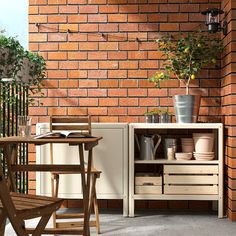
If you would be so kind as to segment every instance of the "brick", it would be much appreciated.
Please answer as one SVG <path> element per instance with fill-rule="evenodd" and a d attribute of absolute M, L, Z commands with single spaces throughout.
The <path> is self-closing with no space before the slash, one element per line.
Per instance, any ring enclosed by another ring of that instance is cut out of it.
<path fill-rule="evenodd" d="M 117 115 L 115 116 L 120 115 L 126 115 L 127 113 L 127 108 L 123 107 L 114 107 L 110 108 L 109 106 L 108 111 L 108 115 Z"/>
<path fill-rule="evenodd" d="M 68 30 L 72 32 L 78 32 L 78 24 L 60 24 L 59 27 L 60 32 L 67 32 Z"/>
<path fill-rule="evenodd" d="M 48 34 L 48 41 L 50 42 L 51 41 L 55 41 L 60 42 L 68 40 L 67 39 L 67 38 L 66 34 L 62 33 L 55 33 L 57 34 L 50 33 L 52 34 Z"/>
<path fill-rule="evenodd" d="M 120 61 L 119 64 L 119 68 L 122 69 L 138 69 L 138 62 L 136 61 Z"/>
<path fill-rule="evenodd" d="M 59 87 L 62 88 L 78 88 L 78 81 L 76 80 L 62 80 L 60 81 L 59 82 Z"/>
<path fill-rule="evenodd" d="M 109 14 L 108 17 L 108 22 L 127 22 L 127 14 L 119 14 L 119 16 L 116 15 L 118 14 Z"/>
<path fill-rule="evenodd" d="M 47 4 L 47 0 L 29 0 L 29 4 L 30 6 L 33 5 L 43 5 Z"/>
<path fill-rule="evenodd" d="M 145 70 L 139 70 L 137 71 L 133 70 L 129 70 L 128 73 L 128 78 L 144 78 L 145 77 L 146 79 L 147 75 L 147 71 Z"/>
<path fill-rule="evenodd" d="M 63 15 L 49 15 L 48 18 L 48 23 L 66 23 L 67 21 L 67 17 Z"/>
<path fill-rule="evenodd" d="M 158 99 L 154 98 L 143 98 L 139 99 L 139 106 L 143 106 L 145 107 L 150 106 L 154 106 L 154 107 L 159 105 L 158 103 Z"/>
<path fill-rule="evenodd" d="M 98 32 L 98 24 L 80 24 L 79 27 L 79 31 L 82 32 Z"/>
<path fill-rule="evenodd" d="M 57 0 L 58 1 L 52 0 L 47 0 L 49 5 L 62 5 L 67 3 L 67 0 Z M 68 0 L 69 1 L 71 0 Z"/>
<path fill-rule="evenodd" d="M 136 108 L 128 108 L 128 115 L 137 115 L 135 116 L 139 115 L 143 115 L 146 111 L 146 108 L 134 107 Z"/>
<path fill-rule="evenodd" d="M 45 34 L 39 33 L 41 34 L 35 33 L 31 33 L 29 36 L 29 42 L 46 42 L 47 40 L 47 34 Z"/>
<path fill-rule="evenodd" d="M 140 61 L 139 64 L 139 68 L 144 69 L 144 68 L 148 69 L 152 68 L 153 69 L 158 68 L 158 61 L 154 60 L 156 61 L 152 60 L 147 60 L 143 61 Z"/>
<path fill-rule="evenodd" d="M 81 52 L 75 51 L 77 52 L 68 52 L 68 60 L 85 60 L 89 59 L 86 57 L 88 57 L 86 52 Z"/>
<path fill-rule="evenodd" d="M 88 15 L 88 22 L 92 23 L 90 22 L 97 22 L 95 23 L 102 22 L 107 22 L 107 16 L 102 14 L 96 14 L 98 15 L 90 14 L 92 15 Z"/>
<path fill-rule="evenodd" d="M 114 50 L 118 50 L 118 43 L 116 42 L 99 42 L 99 50 L 103 50 L 107 51 Z"/>
<path fill-rule="evenodd" d="M 87 0 L 67 0 L 67 3 L 70 4 L 86 4 L 87 2 Z"/>
<path fill-rule="evenodd" d="M 97 80 L 80 80 L 79 83 L 79 87 L 88 88 L 98 87 L 97 86 Z"/>
<path fill-rule="evenodd" d="M 42 85 L 43 87 L 48 89 L 49 88 L 58 88 L 58 80 L 46 79 L 48 80 L 44 80 L 42 83 Z"/>
<path fill-rule="evenodd" d="M 107 88 L 111 88 L 118 87 L 118 80 L 112 80 L 109 79 L 105 80 L 99 80 L 99 87 L 104 88 L 102 87 Z"/>
<path fill-rule="evenodd" d="M 48 90 L 48 97 L 57 97 L 61 98 L 62 97 L 66 97 L 67 95 L 67 90 L 65 89 L 52 89 Z"/>
<path fill-rule="evenodd" d="M 83 106 L 88 107 L 90 106 L 95 107 L 93 106 L 97 107 L 98 105 L 98 98 L 80 98 L 79 101 L 79 106 Z"/>
<path fill-rule="evenodd" d="M 127 52 L 121 51 L 123 52 L 110 52 L 110 51 L 106 54 L 108 54 L 108 59 L 124 60 L 127 59 Z"/>
<path fill-rule="evenodd" d="M 29 15 L 28 17 L 29 23 L 39 23 L 44 24 L 42 23 L 47 23 L 47 16 L 45 15 Z"/>
<path fill-rule="evenodd" d="M 179 5 L 177 4 L 160 4 L 159 8 L 160 7 L 159 11 L 162 13 L 167 12 L 171 13 L 169 12 L 178 12 L 179 10 Z"/>
<path fill-rule="evenodd" d="M 94 5 L 80 5 L 79 8 L 79 13 L 82 14 L 94 13 L 98 13 L 98 6 Z"/>
<path fill-rule="evenodd" d="M 125 80 L 121 80 L 120 85 L 120 87 L 128 87 L 126 88 L 134 87 L 138 87 L 138 81 L 137 80 L 133 80 L 127 79 Z"/>
<path fill-rule="evenodd" d="M 160 24 L 160 31 L 179 31 L 179 24 L 177 23 L 164 23 Z"/>
<path fill-rule="evenodd" d="M 69 15 L 67 16 L 68 18 L 68 23 L 76 23 L 87 22 L 87 16 L 85 15 Z"/>
<path fill-rule="evenodd" d="M 126 97 L 127 95 L 127 89 L 109 89 L 108 92 L 108 96 L 113 97 Z"/>
<path fill-rule="evenodd" d="M 42 14 L 54 14 L 58 13 L 58 6 L 40 6 L 39 9 L 39 13 Z"/>
<path fill-rule="evenodd" d="M 116 61 L 100 61 L 99 64 L 99 69 L 118 69 L 118 62 Z"/>
<path fill-rule="evenodd" d="M 106 106 L 104 107 L 114 106 L 112 107 L 118 106 L 118 98 L 99 98 L 99 106 Z"/>
<path fill-rule="evenodd" d="M 147 59 L 148 57 L 148 56 L 147 52 L 143 51 L 129 51 L 128 54 L 128 59 L 132 60 L 133 59 L 137 59 L 135 60 L 140 59 Z"/>
<path fill-rule="evenodd" d="M 74 5 L 67 5 L 65 6 L 59 6 L 59 13 L 63 14 L 78 13 L 78 6 Z"/>
<path fill-rule="evenodd" d="M 68 96 L 71 97 L 87 97 L 87 89 L 83 89 L 79 88 L 81 89 L 72 89 L 68 90 Z"/>
<path fill-rule="evenodd" d="M 51 60 L 66 60 L 67 58 L 67 53 L 65 52 L 49 52 L 48 55 L 48 59 Z"/>
<path fill-rule="evenodd" d="M 54 61 L 47 61 L 46 64 L 47 70 L 54 69 L 54 70 L 59 68 L 59 63 Z"/>
<path fill-rule="evenodd" d="M 38 11 L 39 7 L 37 6 L 30 6 L 29 5 L 28 10 L 29 15 L 36 14 L 38 14 Z"/>
<path fill-rule="evenodd" d="M 127 2 L 127 0 L 107 0 L 107 4 L 109 5 L 110 4 L 118 4 L 118 5 L 122 4 L 126 4 Z"/>
<path fill-rule="evenodd" d="M 58 98 L 41 98 L 40 100 L 43 104 L 43 106 L 48 106 L 46 107 L 54 106 L 58 106 L 59 102 L 58 103 Z"/>
<path fill-rule="evenodd" d="M 169 22 L 187 22 L 188 20 L 188 14 L 186 13 L 187 14 L 179 13 L 173 13 L 168 16 Z"/>
<path fill-rule="evenodd" d="M 88 59 L 91 60 L 106 60 L 107 58 L 107 52 L 101 52 L 97 51 L 99 52 L 88 52 Z"/>
<path fill-rule="evenodd" d="M 129 50 L 131 51 L 138 50 L 139 46 L 139 43 L 137 42 L 120 42 L 119 44 L 119 48 L 120 50 L 129 51 Z"/>
<path fill-rule="evenodd" d="M 52 116 L 53 115 L 62 116 L 66 115 L 67 111 L 66 113 L 66 108 L 61 107 L 53 108 L 55 107 L 50 108 L 49 106 L 48 111 L 48 115 Z"/>
<path fill-rule="evenodd" d="M 111 32 L 117 32 L 118 30 L 118 24 L 112 23 L 108 24 L 99 24 L 99 32 L 105 32 L 103 33 L 108 32 L 110 33 Z"/>
<path fill-rule="evenodd" d="M 119 101 L 119 105 L 122 106 L 126 107 L 133 106 L 138 106 L 138 98 L 120 98 Z"/>
<path fill-rule="evenodd" d="M 186 13 L 195 12 L 199 12 L 199 4 L 180 4 L 180 11 L 183 12 L 188 12 Z"/>
<path fill-rule="evenodd" d="M 98 62 L 94 61 L 80 61 L 79 64 L 79 68 L 82 69 L 98 69 Z"/>
<path fill-rule="evenodd" d="M 117 13 L 118 11 L 118 5 L 101 5 L 103 6 L 99 6 L 99 13 Z"/>
<path fill-rule="evenodd" d="M 43 44 L 40 44 L 39 46 L 39 50 L 42 51 L 54 51 L 58 50 L 59 46 L 58 48 L 58 43 L 47 43 Z"/>
<path fill-rule="evenodd" d="M 67 78 L 67 71 L 65 70 L 49 70 L 48 73 L 48 77 L 52 79 L 54 78 L 58 79 L 63 78 Z"/>
<path fill-rule="evenodd" d="M 146 14 L 129 14 L 128 17 L 128 22 L 147 22 L 148 20 L 148 15 Z"/>
<path fill-rule="evenodd" d="M 99 79 L 104 78 L 102 79 L 107 78 L 107 70 L 91 70 L 91 68 L 88 72 L 88 78 L 94 78 Z"/>
<path fill-rule="evenodd" d="M 71 50 L 69 51 L 74 50 L 78 50 L 78 43 L 70 43 L 72 42 L 68 43 L 69 42 L 65 43 L 59 43 L 59 49 L 60 51 L 67 50 Z"/>
<path fill-rule="evenodd" d="M 129 88 L 128 91 L 128 96 L 131 97 L 146 97 L 147 95 L 147 89 L 143 89 L 137 88 L 138 89 Z"/>
<path fill-rule="evenodd" d="M 105 89 L 89 89 L 88 92 L 88 96 L 91 97 L 106 97 L 107 95 L 107 90 Z"/>
<path fill-rule="evenodd" d="M 80 43 L 79 44 L 79 50 L 80 50 L 84 51 L 83 50 L 87 51 L 94 50 L 98 50 L 98 43 L 96 42 L 82 42 Z"/>
<path fill-rule="evenodd" d="M 144 5 L 139 5 L 139 11 L 140 13 L 144 12 L 148 12 L 148 13 L 152 12 L 156 12 L 155 13 L 159 11 L 159 4 L 142 4 Z"/>
<path fill-rule="evenodd" d="M 82 42 L 87 41 L 88 36 L 86 34 L 76 33 L 72 33 L 74 34 L 69 34 L 68 37 L 68 41 L 75 41 L 77 42 L 84 41 Z"/>
<path fill-rule="evenodd" d="M 130 23 L 128 24 L 119 24 L 119 28 L 120 32 L 124 32 L 123 31 L 125 32 L 132 31 L 138 31 L 139 27 L 138 29 L 138 24 L 134 23 Z"/>
<path fill-rule="evenodd" d="M 107 108 L 105 107 L 100 107 L 96 108 L 92 107 L 90 108 L 89 106 L 88 111 L 89 114 L 98 115 L 107 115 Z"/>
<path fill-rule="evenodd" d="M 166 16 L 169 16 L 165 13 L 161 12 L 160 13 L 150 14 L 150 12 L 147 16 L 148 18 L 148 22 L 166 22 L 168 21 L 168 17 Z"/>
<path fill-rule="evenodd" d="M 127 78 L 127 71 L 125 70 L 117 70 L 111 71 L 113 70 L 109 71 L 108 72 L 108 77 L 111 78 Z"/>

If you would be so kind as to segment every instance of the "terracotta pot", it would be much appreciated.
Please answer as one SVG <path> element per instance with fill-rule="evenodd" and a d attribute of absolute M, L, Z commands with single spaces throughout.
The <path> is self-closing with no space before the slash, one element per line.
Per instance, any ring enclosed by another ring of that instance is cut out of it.
<path fill-rule="evenodd" d="M 195 148 L 195 152 L 200 153 L 207 152 L 211 152 L 213 151 L 214 143 L 214 134 L 212 133 L 193 133 L 193 137 Z"/>

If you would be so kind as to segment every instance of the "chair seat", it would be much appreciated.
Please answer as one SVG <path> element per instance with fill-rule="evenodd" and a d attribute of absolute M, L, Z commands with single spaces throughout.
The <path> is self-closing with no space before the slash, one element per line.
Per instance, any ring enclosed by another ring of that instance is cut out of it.
<path fill-rule="evenodd" d="M 81 173 L 81 170 L 75 170 L 71 171 L 56 171 L 50 172 L 54 175 L 67 174 L 76 174 Z M 101 171 L 96 170 L 98 169 L 92 168 L 91 171 L 92 174 L 95 174 L 100 175 L 101 173 Z M 86 168 L 85 173 L 87 173 L 87 169 Z"/>
<path fill-rule="evenodd" d="M 14 205 L 16 209 L 16 212 L 20 214 L 24 219 L 28 219 L 33 217 L 37 217 L 42 215 L 42 211 L 45 215 L 46 212 L 50 213 L 54 210 L 57 210 L 63 201 L 63 199 L 50 197 L 33 195 L 27 194 L 28 195 L 19 193 L 11 192 L 10 195 Z M 1 200 L 0 203 L 0 209 L 3 209 L 3 206 Z"/>

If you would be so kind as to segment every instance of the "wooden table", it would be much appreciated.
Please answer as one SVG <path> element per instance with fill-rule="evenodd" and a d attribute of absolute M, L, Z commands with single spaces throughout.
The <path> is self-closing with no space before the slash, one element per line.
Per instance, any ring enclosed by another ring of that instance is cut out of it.
<path fill-rule="evenodd" d="M 93 147 L 97 145 L 99 140 L 103 137 L 81 138 L 42 138 L 38 139 L 34 138 L 29 138 L 14 136 L 12 137 L 8 137 L 0 138 L 0 146 L 3 146 L 4 155 L 6 158 L 8 170 L 8 176 L 11 185 L 12 191 L 16 191 L 15 180 L 14 173 L 18 171 L 72 171 L 75 166 L 73 165 L 64 165 L 42 164 L 38 165 L 30 164 L 25 165 L 17 164 L 17 152 L 18 144 L 27 144 L 42 145 L 50 143 L 67 143 L 70 145 L 74 145 L 78 146 L 79 150 L 79 158 L 78 167 L 81 168 L 81 181 L 83 197 L 84 213 L 84 224 L 82 229 L 59 229 L 49 228 L 45 229 L 45 234 L 57 234 L 82 235 L 89 236 L 90 234 L 89 222 L 90 216 L 90 210 L 89 201 L 91 193 L 90 188 L 91 168 L 93 155 L 92 154 Z M 86 175 L 85 174 L 84 150 L 88 150 L 88 161 Z"/>

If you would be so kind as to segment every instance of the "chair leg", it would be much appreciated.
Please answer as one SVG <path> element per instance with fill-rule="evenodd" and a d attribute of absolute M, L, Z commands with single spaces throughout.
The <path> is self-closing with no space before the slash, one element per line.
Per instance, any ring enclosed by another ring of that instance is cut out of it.
<path fill-rule="evenodd" d="M 59 175 L 55 174 L 52 174 L 51 179 L 51 185 L 52 197 L 58 197 L 59 181 Z M 54 212 L 52 213 L 53 223 L 53 227 L 56 228 L 56 212 Z"/>
<path fill-rule="evenodd" d="M 91 204 L 90 207 L 90 212 L 91 210 L 91 206 L 93 202 L 94 211 L 95 215 L 96 229 L 97 234 L 100 234 L 100 227 L 99 216 L 98 203 L 96 193 L 96 181 L 98 176 L 95 174 L 93 174 L 92 177 L 91 195 L 91 201 L 93 201 L 89 203 Z"/>
<path fill-rule="evenodd" d="M 36 228 L 32 234 L 32 236 L 41 236 L 43 231 L 45 228 L 51 216 L 51 214 L 46 215 L 42 216 Z"/>
<path fill-rule="evenodd" d="M 5 229 L 6 223 L 6 218 L 7 218 L 5 213 L 3 210 L 0 215 L 0 236 L 4 236 Z"/>

